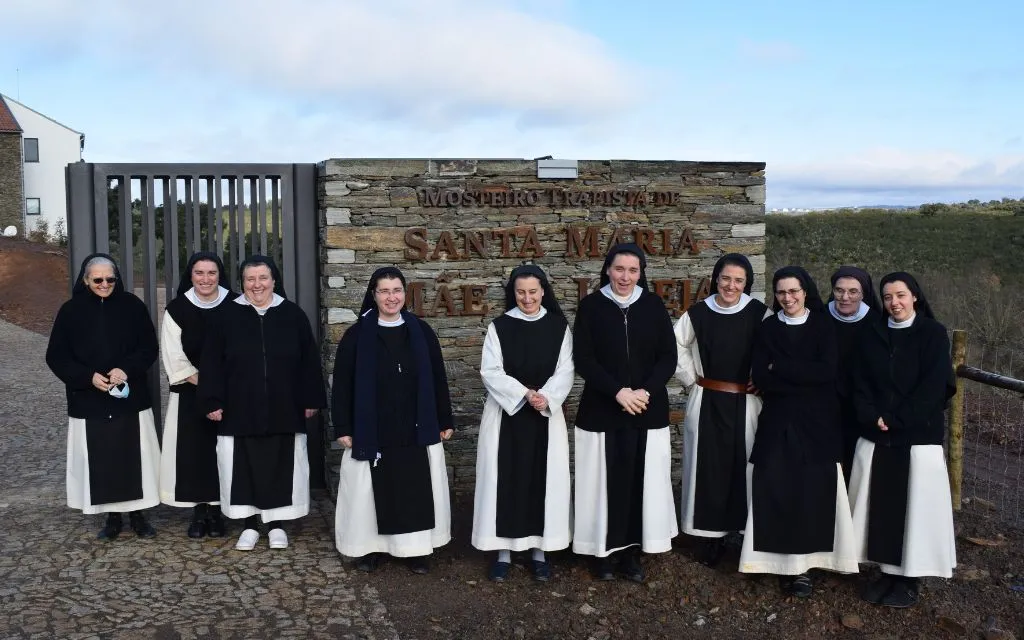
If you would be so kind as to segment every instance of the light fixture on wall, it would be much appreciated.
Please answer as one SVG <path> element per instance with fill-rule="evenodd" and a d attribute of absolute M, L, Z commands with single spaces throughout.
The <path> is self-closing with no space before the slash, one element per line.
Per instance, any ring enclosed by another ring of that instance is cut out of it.
<path fill-rule="evenodd" d="M 549 156 L 537 159 L 537 177 L 543 179 L 578 179 L 578 160 L 553 159 Z"/>

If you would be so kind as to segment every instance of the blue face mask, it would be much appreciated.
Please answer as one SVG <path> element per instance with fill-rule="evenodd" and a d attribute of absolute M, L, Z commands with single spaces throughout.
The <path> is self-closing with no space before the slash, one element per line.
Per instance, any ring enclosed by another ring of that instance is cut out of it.
<path fill-rule="evenodd" d="M 127 382 L 126 382 L 119 386 L 114 386 L 109 389 L 108 393 L 112 396 L 116 398 L 123 399 L 128 397 L 130 392 L 129 386 Z"/>

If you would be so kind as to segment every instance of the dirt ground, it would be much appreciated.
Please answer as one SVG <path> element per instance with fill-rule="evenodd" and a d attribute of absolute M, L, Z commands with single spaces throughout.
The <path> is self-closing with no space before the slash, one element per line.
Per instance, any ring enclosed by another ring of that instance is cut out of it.
<path fill-rule="evenodd" d="M 643 558 L 648 580 L 640 585 L 622 580 L 606 583 L 591 579 L 586 561 L 568 552 L 550 554 L 556 576 L 547 584 L 534 583 L 529 574 L 527 554 L 513 555 L 515 568 L 505 584 L 490 583 L 485 576 L 491 556 L 470 547 L 472 495 L 453 496 L 453 541 L 434 555 L 432 573 L 426 576 L 412 575 L 401 561 L 393 560 L 371 575 L 358 574 L 357 580 L 376 588 L 404 639 L 536 639 L 689 638 L 997 638 L 1024 637 L 1024 530 L 1008 527 L 990 502 L 970 500 L 956 516 L 958 567 L 953 580 L 924 579 L 920 603 L 907 611 L 887 609 L 863 603 L 857 594 L 866 576 L 841 576 L 820 572 L 814 575 L 816 592 L 806 601 L 781 596 L 775 577 L 737 574 L 738 549 L 731 549 L 719 568 L 712 570 L 692 560 L 691 541 L 680 535 L 672 552 Z M 55 247 L 0 237 L 0 318 L 46 335 L 57 310 L 67 296 L 67 254 Z"/>
<path fill-rule="evenodd" d="M 45 335 L 49 333 L 54 318 L 59 307 L 69 298 L 68 277 L 68 259 L 66 249 L 16 238 L 0 237 L 0 319 Z"/>

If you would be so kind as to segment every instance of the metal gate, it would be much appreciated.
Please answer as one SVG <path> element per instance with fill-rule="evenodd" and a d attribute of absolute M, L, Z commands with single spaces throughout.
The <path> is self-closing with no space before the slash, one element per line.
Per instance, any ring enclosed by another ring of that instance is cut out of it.
<path fill-rule="evenodd" d="M 287 297 L 304 309 L 318 343 L 320 334 L 318 258 L 317 168 L 315 164 L 178 164 L 132 163 L 104 164 L 79 162 L 66 166 L 68 210 L 69 279 L 73 281 L 84 258 L 94 252 L 110 253 L 118 260 L 125 288 L 136 293 L 146 304 L 154 326 L 158 326 L 166 302 L 174 297 L 186 256 L 201 249 L 216 252 L 223 259 L 234 287 L 239 288 L 238 266 L 245 257 L 258 253 L 275 257 L 281 270 Z M 322 417 L 307 424 L 311 475 L 319 485 L 324 479 Z M 161 374 L 159 362 L 149 372 L 150 387 L 159 394 Z M 153 403 L 157 424 L 161 425 L 160 402 Z"/>

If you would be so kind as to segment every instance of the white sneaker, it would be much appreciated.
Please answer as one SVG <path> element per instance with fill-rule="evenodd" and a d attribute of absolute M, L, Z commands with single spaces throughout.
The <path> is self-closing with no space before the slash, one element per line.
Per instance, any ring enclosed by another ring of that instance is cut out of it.
<path fill-rule="evenodd" d="M 260 535 L 258 531 L 253 529 L 245 529 L 241 534 L 236 542 L 235 549 L 242 551 L 250 551 L 254 549 L 256 545 Z"/>
<path fill-rule="evenodd" d="M 269 531 L 269 549 L 286 549 L 288 546 L 288 539 L 284 530 L 280 528 L 276 528 Z"/>

